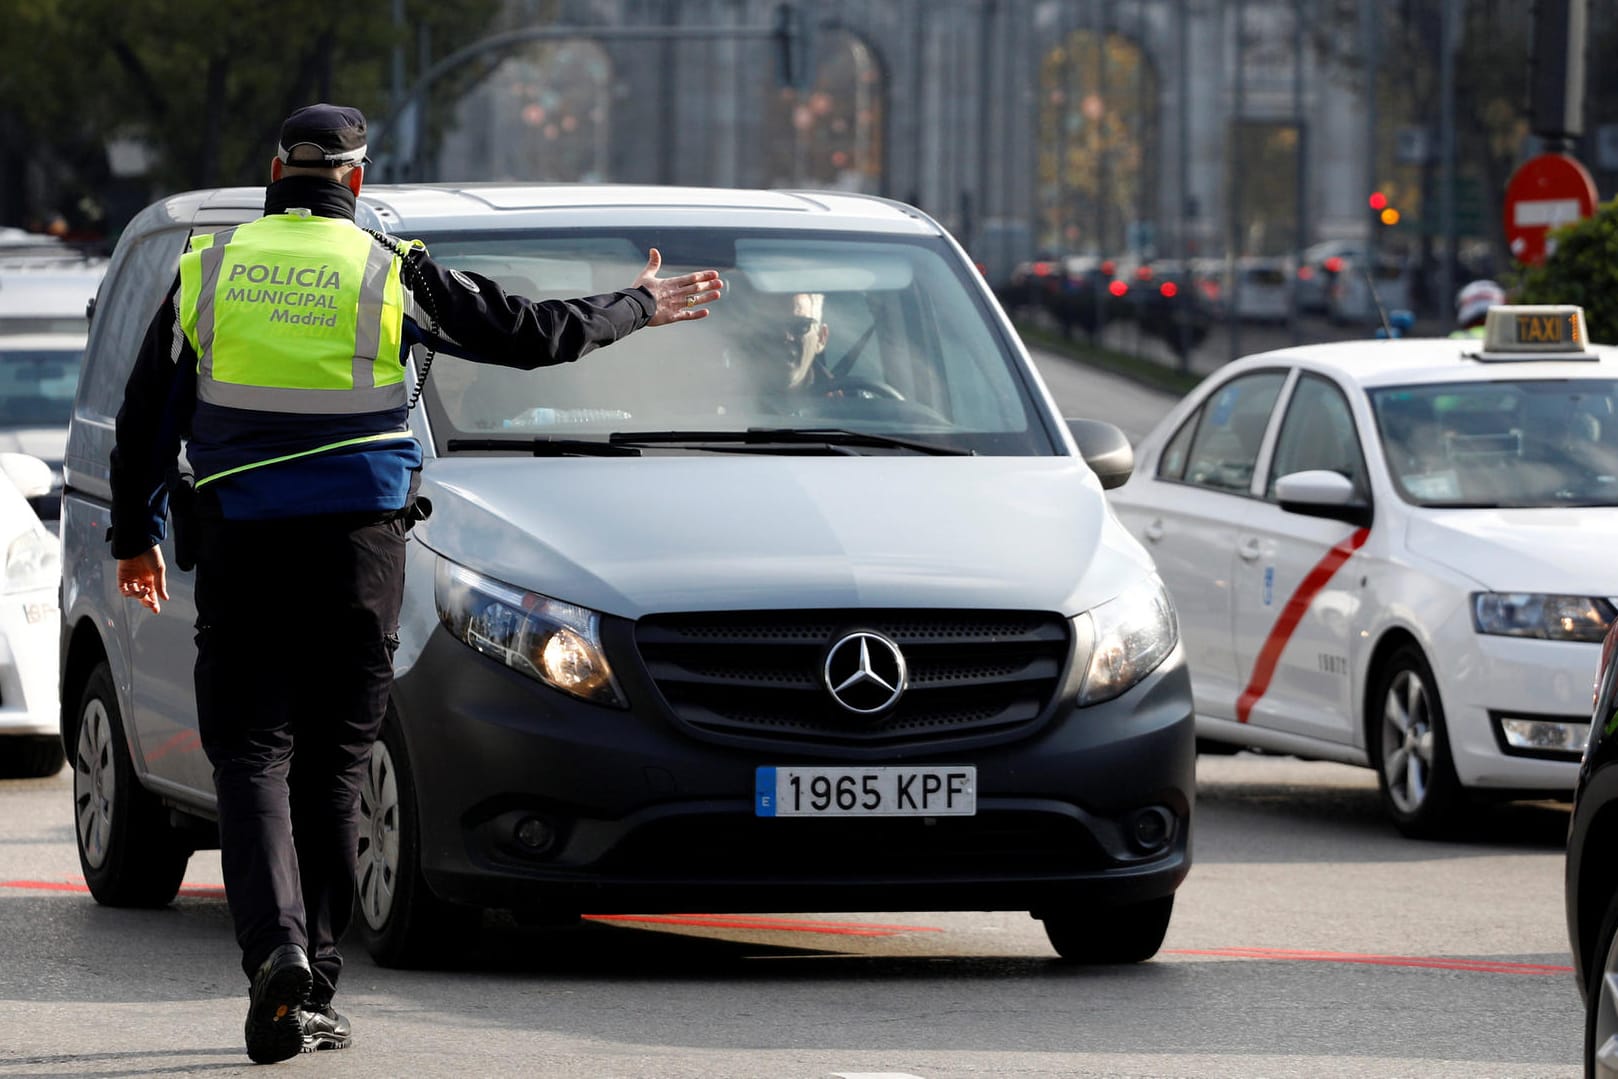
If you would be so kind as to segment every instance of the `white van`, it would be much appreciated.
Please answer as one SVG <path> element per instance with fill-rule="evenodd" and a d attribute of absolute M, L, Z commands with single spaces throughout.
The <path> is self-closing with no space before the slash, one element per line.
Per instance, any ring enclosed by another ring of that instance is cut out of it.
<path fill-rule="evenodd" d="M 1150 558 L 1113 516 L 1102 494 L 1131 471 L 1130 445 L 1111 424 L 1062 419 L 984 282 L 951 236 L 913 207 L 845 194 L 590 186 L 367 187 L 359 223 L 423 241 L 442 265 L 481 272 L 534 299 L 623 288 L 657 246 L 668 272 L 720 268 L 727 292 L 708 320 L 631 337 L 577 363 L 523 372 L 438 356 L 411 422 L 427 454 L 421 490 L 434 512 L 411 532 L 395 692 L 365 792 L 359 930 L 380 962 L 415 963 L 489 907 L 568 918 L 587 911 L 1025 909 L 1042 919 L 1057 952 L 1076 962 L 1138 962 L 1159 949 L 1189 857 L 1194 754 L 1190 688 L 1173 612 Z M 147 209 L 124 232 L 98 303 L 67 449 L 64 509 L 63 734 L 79 761 L 75 793 L 112 790 L 77 815 L 83 871 L 102 903 L 161 906 L 176 894 L 191 850 L 217 842 L 210 768 L 195 734 L 192 580 L 176 571 L 161 616 L 118 596 L 107 541 L 108 457 L 126 373 L 188 236 L 256 218 L 261 189 L 177 195 Z M 811 389 L 787 387 L 783 343 L 824 339 Z"/>

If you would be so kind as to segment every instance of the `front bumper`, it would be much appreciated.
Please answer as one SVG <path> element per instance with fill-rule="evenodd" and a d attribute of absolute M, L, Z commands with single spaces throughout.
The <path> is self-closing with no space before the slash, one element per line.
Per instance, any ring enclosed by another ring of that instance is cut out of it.
<path fill-rule="evenodd" d="M 1457 775 L 1466 787 L 1571 795 L 1578 777 L 1578 751 L 1571 751 L 1557 759 L 1554 755 L 1516 751 L 1505 745 L 1499 731 L 1499 717 L 1505 715 L 1580 724 L 1589 723 L 1593 685 L 1600 656 L 1600 644 L 1476 635 L 1451 665 L 1452 681 L 1444 696 L 1445 713 Z"/>
<path fill-rule="evenodd" d="M 840 756 L 836 749 L 722 744 L 679 730 L 642 672 L 620 666 L 618 676 L 635 708 L 626 712 L 584 704 L 514 673 L 437 631 L 394 691 L 419 801 L 423 874 L 440 897 L 479 906 L 609 912 L 692 910 L 1039 909 L 1056 904 L 1133 902 L 1171 894 L 1189 870 L 1195 752 L 1189 680 L 1181 649 L 1129 694 L 1079 712 L 1066 703 L 1035 733 L 1019 740 L 971 747 L 962 742 L 900 746 L 881 758 Z M 971 764 L 977 768 L 978 812 L 973 817 L 774 819 L 754 816 L 754 769 L 761 765 Z M 1160 806 L 1172 821 L 1170 839 L 1158 849 L 1143 852 L 1131 837 L 1138 812 Z M 536 816 L 556 838 L 541 852 L 530 850 L 514 837 L 518 824 Z"/>
<path fill-rule="evenodd" d="M 0 736 L 29 735 L 58 736 L 60 729 L 57 683 L 60 624 L 59 599 L 54 589 L 38 589 L 0 596 Z"/>

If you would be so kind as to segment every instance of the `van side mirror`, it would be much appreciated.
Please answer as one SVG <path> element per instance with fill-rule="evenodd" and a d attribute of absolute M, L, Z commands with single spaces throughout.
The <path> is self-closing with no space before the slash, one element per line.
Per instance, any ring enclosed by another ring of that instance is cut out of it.
<path fill-rule="evenodd" d="M 1131 476 L 1134 464 L 1133 450 L 1126 435 L 1116 425 L 1099 420 L 1068 418 L 1066 423 L 1083 459 L 1096 474 L 1103 488 L 1109 490 L 1122 486 Z"/>
<path fill-rule="evenodd" d="M 1326 470 L 1307 470 L 1286 475 L 1276 479 L 1274 491 L 1277 502 L 1284 511 L 1310 516 L 1342 521 L 1362 527 L 1369 527 L 1373 518 L 1372 506 L 1360 494 L 1351 480 L 1337 472 Z"/>

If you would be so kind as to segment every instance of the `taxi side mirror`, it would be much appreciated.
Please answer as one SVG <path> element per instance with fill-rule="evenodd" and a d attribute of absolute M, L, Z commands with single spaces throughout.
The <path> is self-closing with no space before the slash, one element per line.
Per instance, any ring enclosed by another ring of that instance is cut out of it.
<path fill-rule="evenodd" d="M 1277 479 L 1274 486 L 1274 495 L 1279 506 L 1287 512 L 1342 521 L 1362 527 L 1369 527 L 1373 517 L 1372 506 L 1359 492 L 1351 480 L 1337 472 L 1326 470 L 1307 470 L 1286 475 Z"/>
<path fill-rule="evenodd" d="M 1122 486 L 1131 476 L 1134 463 L 1133 451 L 1126 435 L 1115 425 L 1103 421 L 1071 418 L 1065 421 L 1082 457 L 1097 476 L 1104 490 L 1109 490 Z"/>

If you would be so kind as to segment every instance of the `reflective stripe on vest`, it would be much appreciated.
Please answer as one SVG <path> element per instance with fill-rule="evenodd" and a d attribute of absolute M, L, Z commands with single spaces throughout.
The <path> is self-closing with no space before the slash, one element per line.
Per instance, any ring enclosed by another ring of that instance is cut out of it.
<path fill-rule="evenodd" d="M 398 256 L 346 221 L 284 213 L 194 239 L 181 261 L 181 328 L 198 355 L 198 399 L 214 405 L 249 410 L 336 416 L 366 414 L 403 408 L 408 394 L 401 357 L 404 300 Z"/>

